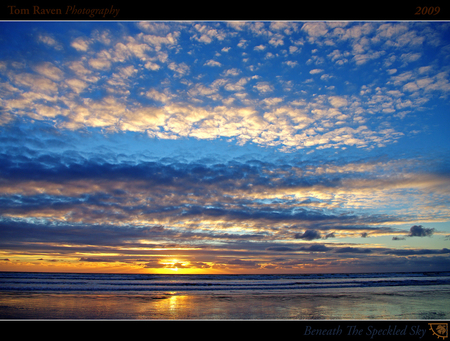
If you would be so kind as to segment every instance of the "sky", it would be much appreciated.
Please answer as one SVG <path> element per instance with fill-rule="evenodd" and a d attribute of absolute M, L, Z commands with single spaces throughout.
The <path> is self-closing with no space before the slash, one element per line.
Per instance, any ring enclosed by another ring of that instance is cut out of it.
<path fill-rule="evenodd" d="M 316 21 L 171 21 L 0 22 L 0 271 L 203 274 L 340 273 L 349 272 L 450 271 L 450 103 L 450 22 Z"/>

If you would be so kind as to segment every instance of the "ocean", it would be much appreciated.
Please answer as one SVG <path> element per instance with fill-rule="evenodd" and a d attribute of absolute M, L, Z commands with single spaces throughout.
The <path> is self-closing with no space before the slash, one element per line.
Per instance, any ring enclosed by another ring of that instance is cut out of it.
<path fill-rule="evenodd" d="M 0 272 L 0 319 L 7 320 L 11 319 L 56 320 L 61 319 L 116 320 L 368 320 L 444 320 L 450 317 L 450 272 L 336 274 L 251 275 L 165 275 L 143 274 L 100 274 Z"/>

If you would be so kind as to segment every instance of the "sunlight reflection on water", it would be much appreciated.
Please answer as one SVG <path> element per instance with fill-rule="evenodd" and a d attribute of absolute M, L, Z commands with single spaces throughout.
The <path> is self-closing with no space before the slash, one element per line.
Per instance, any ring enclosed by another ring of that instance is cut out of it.
<path fill-rule="evenodd" d="M 426 291 L 419 293 L 412 291 L 399 294 L 388 292 L 371 293 L 367 292 L 351 292 L 313 295 L 309 294 L 214 294 L 200 295 L 184 294 L 172 292 L 158 295 L 63 294 L 15 293 L 10 292 L 0 295 L 0 318 L 35 319 L 137 319 L 141 320 L 154 319 L 180 320 L 185 319 L 330 319 L 406 319 L 429 318 L 448 318 L 449 289 L 443 290 L 437 291 Z"/>

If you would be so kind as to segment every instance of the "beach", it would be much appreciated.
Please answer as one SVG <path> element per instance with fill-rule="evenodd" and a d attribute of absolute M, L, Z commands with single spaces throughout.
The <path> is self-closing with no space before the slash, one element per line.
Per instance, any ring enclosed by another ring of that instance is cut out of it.
<path fill-rule="evenodd" d="M 414 274 L 332 275 L 310 276 L 305 275 L 257 276 L 190 276 L 56 274 L 2 273 L 0 277 L 0 319 L 74 319 L 165 320 L 369 320 L 407 320 L 412 319 L 429 320 L 449 318 L 450 288 L 449 273 L 430 274 L 418 273 Z"/>

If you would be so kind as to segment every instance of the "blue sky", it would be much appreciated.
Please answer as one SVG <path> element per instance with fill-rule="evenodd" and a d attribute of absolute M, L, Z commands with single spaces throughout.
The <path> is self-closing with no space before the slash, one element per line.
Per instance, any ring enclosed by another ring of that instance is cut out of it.
<path fill-rule="evenodd" d="M 242 21 L 165 21 L 93 22 L 0 22 L 0 189 L 0 270 L 171 273 L 281 273 L 448 270 L 450 237 L 449 80 L 450 25 L 446 22 Z"/>

